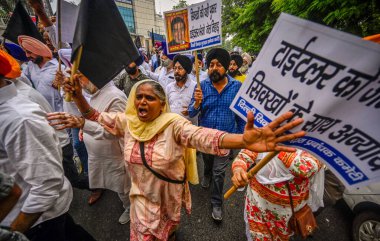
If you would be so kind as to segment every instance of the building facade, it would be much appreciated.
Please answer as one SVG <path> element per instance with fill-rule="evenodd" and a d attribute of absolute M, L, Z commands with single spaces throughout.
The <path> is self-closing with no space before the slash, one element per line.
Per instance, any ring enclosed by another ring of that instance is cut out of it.
<path fill-rule="evenodd" d="M 139 42 L 140 46 L 150 51 L 152 50 L 152 29 L 153 29 L 155 41 L 160 41 L 164 40 L 165 32 L 163 19 L 161 15 L 155 13 L 155 0 L 115 0 L 116 4 L 127 27 L 131 34 L 131 35 L 135 42 Z M 135 41 L 138 37 L 139 41 Z"/>

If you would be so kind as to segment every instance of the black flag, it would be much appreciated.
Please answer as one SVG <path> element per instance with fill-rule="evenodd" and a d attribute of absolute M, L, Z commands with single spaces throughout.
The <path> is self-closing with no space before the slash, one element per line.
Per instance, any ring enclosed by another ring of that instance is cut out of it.
<path fill-rule="evenodd" d="M 135 40 L 135 44 L 138 49 L 140 49 L 142 47 L 140 38 L 138 35 Z"/>
<path fill-rule="evenodd" d="M 117 75 L 127 65 L 138 58 L 139 54 L 115 3 L 114 0 L 82 0 L 79 11 L 73 42 L 73 52 L 71 62 L 73 62 L 81 45 L 83 46 L 82 56 L 80 61 L 79 70 L 94 84 L 99 88 L 101 88 Z"/>
<path fill-rule="evenodd" d="M 18 1 L 6 28 L 2 36 L 7 39 L 15 43 L 19 43 L 17 39 L 19 35 L 26 35 L 37 39 L 41 41 L 41 42 L 45 42 L 36 27 L 32 20 L 20 1 Z"/>
<path fill-rule="evenodd" d="M 154 32 L 152 27 L 151 39 L 152 37 L 152 47 L 156 46 L 155 45 Z"/>

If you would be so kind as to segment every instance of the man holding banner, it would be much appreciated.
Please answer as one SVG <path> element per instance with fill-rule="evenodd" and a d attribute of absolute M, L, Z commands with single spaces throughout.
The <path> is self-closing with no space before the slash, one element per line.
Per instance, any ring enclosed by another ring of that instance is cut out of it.
<path fill-rule="evenodd" d="M 241 83 L 235 80 L 226 74 L 230 61 L 229 53 L 224 49 L 220 48 L 216 48 L 209 51 L 206 57 L 208 69 L 209 78 L 200 83 L 201 88 L 196 88 L 193 97 L 189 106 L 189 117 L 191 118 L 200 113 L 199 120 L 199 125 L 206 127 L 234 133 L 243 133 L 245 124 L 245 121 L 232 112 L 229 107 L 233 99 L 239 90 Z M 218 156 L 202 153 L 204 164 L 204 177 L 201 184 L 203 188 L 208 188 L 212 180 L 211 197 L 211 203 L 213 208 L 212 215 L 213 219 L 217 221 L 222 221 L 222 194 L 225 175 L 225 171 L 229 161 L 229 156 Z"/>

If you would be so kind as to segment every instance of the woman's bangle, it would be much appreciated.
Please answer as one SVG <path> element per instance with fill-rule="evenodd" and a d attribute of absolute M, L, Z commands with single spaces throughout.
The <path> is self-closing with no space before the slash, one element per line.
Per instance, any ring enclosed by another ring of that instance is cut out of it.
<path fill-rule="evenodd" d="M 91 112 L 92 108 L 91 106 L 89 109 L 84 112 L 82 112 L 82 115 L 87 115 Z"/>
<path fill-rule="evenodd" d="M 86 116 L 90 114 L 93 109 L 91 106 L 89 109 L 84 112 L 82 112 L 82 116 L 86 117 Z"/>
<path fill-rule="evenodd" d="M 222 134 L 219 140 L 219 147 L 222 148 L 222 144 L 224 137 L 229 133 L 226 133 Z"/>

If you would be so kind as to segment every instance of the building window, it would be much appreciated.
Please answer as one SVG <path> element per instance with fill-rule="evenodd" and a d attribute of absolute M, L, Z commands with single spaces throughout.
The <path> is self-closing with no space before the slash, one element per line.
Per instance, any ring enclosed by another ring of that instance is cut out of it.
<path fill-rule="evenodd" d="M 132 4 L 132 0 L 115 0 L 118 2 L 125 3 Z"/>
<path fill-rule="evenodd" d="M 133 10 L 132 8 L 128 8 L 120 6 L 118 6 L 119 11 L 130 33 L 135 33 L 135 26 Z"/>

